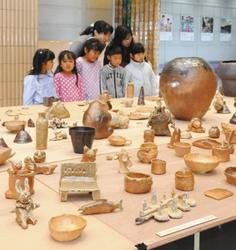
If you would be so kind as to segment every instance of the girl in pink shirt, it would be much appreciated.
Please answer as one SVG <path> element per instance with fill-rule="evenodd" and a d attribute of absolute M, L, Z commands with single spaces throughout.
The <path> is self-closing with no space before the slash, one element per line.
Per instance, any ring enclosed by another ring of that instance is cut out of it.
<path fill-rule="evenodd" d="M 73 52 L 72 52 L 68 50 L 63 50 L 59 55 L 58 60 L 59 64 L 57 67 L 54 77 L 54 82 L 56 90 L 57 97 L 61 100 L 65 102 L 69 102 L 73 101 L 84 100 L 85 98 L 85 94 L 82 82 L 81 83 L 81 78 L 78 72 L 77 73 L 76 62 L 76 58 Z"/>
<path fill-rule="evenodd" d="M 97 38 L 89 38 L 84 44 L 83 48 L 83 52 L 81 57 L 77 58 L 76 63 L 76 65 L 78 72 L 81 76 L 82 82 L 84 86 L 85 92 L 85 99 L 88 100 L 92 100 L 97 99 L 100 93 L 100 75 L 101 65 L 99 61 L 97 60 L 105 45 L 100 42 Z"/>

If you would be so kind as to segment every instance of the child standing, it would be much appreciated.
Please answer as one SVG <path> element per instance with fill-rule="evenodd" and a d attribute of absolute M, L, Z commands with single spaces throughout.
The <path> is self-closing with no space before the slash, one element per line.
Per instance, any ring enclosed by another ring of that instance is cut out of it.
<path fill-rule="evenodd" d="M 98 39 L 94 38 L 89 38 L 84 44 L 83 49 L 83 53 L 81 57 L 77 58 L 76 63 L 77 70 L 81 77 L 85 92 L 85 99 L 88 100 L 92 100 L 97 99 L 100 93 L 100 86 L 99 82 L 101 66 L 100 62 L 97 60 L 105 45 L 101 43 Z"/>
<path fill-rule="evenodd" d="M 48 49 L 38 49 L 35 53 L 35 54 L 33 58 L 33 67 L 30 71 L 28 75 L 24 78 L 23 103 L 25 105 L 39 104 L 43 103 L 43 97 L 56 97 L 56 93 L 53 80 L 53 75 L 51 71 L 53 66 L 53 61 L 55 57 L 54 53 Z"/>
<path fill-rule="evenodd" d="M 134 89 L 135 87 L 134 94 L 134 95 L 138 97 L 141 86 L 145 87 L 144 88 L 144 94 L 148 96 L 152 96 L 157 95 L 157 80 L 155 75 L 150 65 L 144 60 L 145 56 L 144 51 L 145 53 L 144 46 L 140 43 L 134 43 L 131 49 L 131 53 L 130 54 L 131 60 L 129 64 L 125 67 L 127 76 L 127 82 L 134 82 Z"/>
<path fill-rule="evenodd" d="M 59 54 L 58 61 L 58 65 L 54 76 L 54 80 L 56 91 L 57 97 L 61 100 L 65 102 L 76 101 L 85 99 L 83 86 L 82 85 L 81 78 L 79 74 L 77 73 L 76 64 L 76 58 L 74 53 L 68 50 L 64 50 Z"/>
<path fill-rule="evenodd" d="M 102 68 L 101 73 L 101 92 L 103 92 L 103 90 L 107 90 L 112 97 L 115 98 L 120 98 L 125 96 L 126 80 L 125 74 L 125 70 L 124 68 L 120 66 L 122 61 L 122 51 L 120 47 L 115 45 L 108 45 L 106 49 L 106 53 L 109 64 L 106 65 Z"/>

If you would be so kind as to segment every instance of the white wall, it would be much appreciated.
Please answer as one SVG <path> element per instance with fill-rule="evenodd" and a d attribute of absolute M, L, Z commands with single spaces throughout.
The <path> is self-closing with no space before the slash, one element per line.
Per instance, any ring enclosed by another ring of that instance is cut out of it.
<path fill-rule="evenodd" d="M 101 19 L 106 21 L 112 24 L 112 0 L 96 0 L 98 1 L 90 0 L 39 0 L 39 40 L 74 40 L 78 37 L 79 33 L 91 23 L 97 20 Z"/>
<path fill-rule="evenodd" d="M 173 18 L 173 41 L 160 41 L 159 63 L 163 64 L 176 57 L 189 56 L 198 56 L 210 61 L 231 60 L 236 58 L 236 0 L 165 0 L 161 0 L 161 13 L 171 14 Z M 191 42 L 180 41 L 180 15 L 189 15 L 194 17 L 194 32 L 195 40 Z M 201 41 L 200 33 L 201 25 L 201 17 L 204 16 L 214 17 L 214 40 L 210 42 L 205 42 Z M 232 18 L 232 40 L 229 42 L 220 42 L 220 17 L 227 17 Z"/>

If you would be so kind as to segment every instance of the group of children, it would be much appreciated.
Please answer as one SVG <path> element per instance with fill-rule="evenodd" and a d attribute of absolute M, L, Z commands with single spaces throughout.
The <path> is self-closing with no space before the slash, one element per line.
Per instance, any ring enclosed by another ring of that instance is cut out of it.
<path fill-rule="evenodd" d="M 81 54 L 77 59 L 75 53 L 69 50 L 65 50 L 60 53 L 58 59 L 58 65 L 54 75 L 52 74 L 53 62 L 55 56 L 53 52 L 48 49 L 38 49 L 35 54 L 33 60 L 33 67 L 24 80 L 24 88 L 23 99 L 24 105 L 39 104 L 43 102 L 43 97 L 47 97 L 54 96 L 65 102 L 83 100 L 91 100 L 96 99 L 106 89 L 113 98 L 118 98 L 125 97 L 126 87 L 126 82 L 134 82 L 135 90 L 135 97 L 139 94 L 140 87 L 143 86 L 145 95 L 157 95 L 157 81 L 150 65 L 145 60 L 145 52 L 142 44 L 133 42 L 132 34 L 130 30 L 123 26 L 118 26 L 113 39 L 106 48 L 103 68 L 98 60 L 98 58 L 105 46 L 98 38 L 92 37 L 88 39 L 84 42 Z M 117 36 L 121 37 L 117 43 Z"/>

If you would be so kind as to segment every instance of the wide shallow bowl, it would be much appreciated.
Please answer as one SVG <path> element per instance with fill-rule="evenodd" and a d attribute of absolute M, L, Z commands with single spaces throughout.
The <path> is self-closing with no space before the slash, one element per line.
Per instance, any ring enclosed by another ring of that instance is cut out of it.
<path fill-rule="evenodd" d="M 12 150 L 11 148 L 1 147 L 0 148 L 0 165 L 4 163 L 5 162 L 15 154 L 13 153 L 12 155 L 12 152 L 11 154 Z"/>
<path fill-rule="evenodd" d="M 189 153 L 184 156 L 184 159 L 185 163 L 190 170 L 196 173 L 202 174 L 205 173 L 212 171 L 219 165 L 220 161 L 218 157 L 217 156 L 213 156 L 196 153 Z"/>
<path fill-rule="evenodd" d="M 236 167 L 229 167 L 225 169 L 224 173 L 226 177 L 226 179 L 229 184 L 236 185 Z"/>
<path fill-rule="evenodd" d="M 48 224 L 51 237 L 55 240 L 58 241 L 70 241 L 75 239 L 79 237 L 81 234 L 87 223 L 85 219 L 80 216 L 69 214 L 66 214 L 54 217 L 53 217 L 49 220 L 49 224 Z"/>
<path fill-rule="evenodd" d="M 19 132 L 24 126 L 25 128 L 26 123 L 25 121 L 13 120 L 11 121 L 6 121 L 3 123 L 3 127 L 4 125 L 10 132 L 15 133 Z"/>
<path fill-rule="evenodd" d="M 152 182 L 152 177 L 149 175 L 141 173 L 135 172 L 129 172 L 125 177 L 125 191 L 130 193 L 139 194 L 146 193 L 150 191 L 151 190 Z"/>

